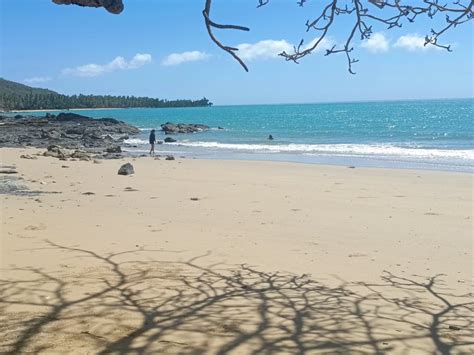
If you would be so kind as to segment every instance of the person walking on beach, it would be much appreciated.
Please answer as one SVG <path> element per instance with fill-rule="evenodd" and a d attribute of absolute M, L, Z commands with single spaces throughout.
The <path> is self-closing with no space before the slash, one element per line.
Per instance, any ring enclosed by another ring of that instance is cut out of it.
<path fill-rule="evenodd" d="M 154 150 L 156 139 L 155 135 L 155 131 L 153 128 L 150 133 L 149 140 L 150 146 L 151 144 L 150 152 L 150 156 L 154 156 L 155 152 Z"/>

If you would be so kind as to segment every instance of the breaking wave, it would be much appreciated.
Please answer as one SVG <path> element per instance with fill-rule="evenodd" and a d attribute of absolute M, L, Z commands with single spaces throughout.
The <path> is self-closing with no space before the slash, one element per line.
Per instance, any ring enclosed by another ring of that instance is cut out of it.
<path fill-rule="evenodd" d="M 389 156 L 423 158 L 450 158 L 468 160 L 474 160 L 474 150 L 460 150 L 438 149 L 416 148 L 408 148 L 382 144 L 373 145 L 369 144 L 288 144 L 284 145 L 272 144 L 239 144 L 212 142 L 179 142 L 171 144 L 174 145 L 188 147 L 204 148 L 266 153 L 300 153 L 308 155 L 316 154 L 331 154 L 350 155 L 371 156 L 375 155 L 380 156 Z"/>

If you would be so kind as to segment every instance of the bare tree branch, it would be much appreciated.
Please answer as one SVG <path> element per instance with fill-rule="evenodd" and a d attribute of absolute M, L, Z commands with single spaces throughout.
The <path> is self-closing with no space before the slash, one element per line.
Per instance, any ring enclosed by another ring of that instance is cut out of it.
<path fill-rule="evenodd" d="M 115 14 L 119 14 L 123 11 L 124 7 L 122 0 L 53 0 L 54 3 L 59 4 L 71 5 L 72 4 L 87 7 L 103 7 L 110 12 Z"/>
<path fill-rule="evenodd" d="M 306 32 L 314 31 L 318 32 L 318 38 L 310 47 L 303 46 L 303 39 L 294 49 L 292 53 L 283 52 L 279 54 L 288 61 L 299 63 L 300 59 L 309 55 L 318 49 L 327 37 L 338 16 L 343 15 L 351 16 L 353 21 L 346 39 L 340 47 L 336 45 L 326 51 L 326 56 L 331 54 L 344 53 L 347 59 L 348 71 L 354 75 L 353 64 L 359 61 L 351 56 L 354 49 L 354 41 L 358 38 L 362 40 L 369 39 L 373 32 L 373 24 L 383 24 L 389 29 L 402 27 L 403 21 L 414 22 L 418 16 L 424 15 L 431 19 L 441 13 L 445 13 L 445 25 L 438 31 L 431 29 L 430 34 L 426 35 L 424 45 L 431 45 L 451 51 L 451 46 L 438 43 L 439 38 L 449 30 L 474 18 L 474 0 L 451 0 L 447 4 L 441 3 L 437 0 L 419 0 L 420 5 L 412 5 L 404 3 L 400 0 L 370 0 L 366 1 L 358 0 L 345 1 L 339 0 L 326 0 L 326 4 L 322 7 L 316 19 L 306 21 Z M 219 46 L 228 52 L 247 70 L 245 65 L 235 52 L 236 48 L 223 47 L 210 32 L 211 38 Z M 258 0 L 257 9 L 270 3 L 270 0 Z M 296 5 L 303 7 L 308 0 L 299 0 Z M 210 10 L 212 0 L 206 0 L 206 9 Z M 209 24 L 207 20 L 206 24 L 209 32 Z"/>
<path fill-rule="evenodd" d="M 404 21 L 413 22 L 422 15 L 432 19 L 444 14 L 444 25 L 438 30 L 433 29 L 426 35 L 424 46 L 431 45 L 451 51 L 451 46 L 439 43 L 439 38 L 447 32 L 462 24 L 474 19 L 474 0 L 448 0 L 442 3 L 438 0 L 365 0 L 324 0 L 315 18 L 306 22 L 306 32 L 315 31 L 318 35 L 318 39 L 309 46 L 303 46 L 303 39 L 294 49 L 291 53 L 283 52 L 278 55 L 289 61 L 296 62 L 318 50 L 328 36 L 338 16 L 343 15 L 350 17 L 352 21 L 346 38 L 341 45 L 336 45 L 326 51 L 326 56 L 331 54 L 344 53 L 347 59 L 348 71 L 354 75 L 353 64 L 359 61 L 352 56 L 355 39 L 366 40 L 372 36 L 374 25 L 384 25 L 388 30 L 402 27 Z M 248 67 L 238 55 L 238 48 L 233 47 L 222 44 L 212 30 L 217 29 L 225 29 L 245 31 L 250 31 L 247 27 L 229 24 L 218 24 L 210 18 L 212 0 L 205 0 L 205 7 L 203 13 L 206 28 L 211 39 L 217 46 L 228 53 L 248 72 Z M 122 0 L 52 0 L 58 4 L 73 4 L 92 7 L 103 7 L 113 13 L 120 13 L 123 9 Z M 271 0 L 258 0 L 257 9 L 269 4 Z M 302 7 L 310 0 L 298 0 L 297 5 Z"/>
<path fill-rule="evenodd" d="M 306 22 L 307 32 L 313 30 L 319 33 L 319 39 L 309 48 L 302 48 L 303 40 L 293 53 L 280 53 L 286 60 L 296 62 L 300 59 L 314 52 L 326 37 L 337 16 L 342 15 L 348 15 L 353 17 L 354 21 L 346 40 L 341 47 L 334 46 L 326 51 L 326 55 L 345 53 L 347 59 L 349 73 L 354 74 L 352 65 L 358 61 L 351 56 L 353 49 L 353 43 L 356 33 L 363 40 L 369 39 L 373 32 L 372 28 L 374 23 L 385 24 L 388 30 L 397 27 L 402 27 L 403 19 L 413 23 L 418 16 L 425 15 L 431 19 L 440 13 L 445 13 L 445 25 L 438 31 L 431 29 L 430 34 L 426 36 L 424 45 L 431 45 L 451 51 L 451 46 L 438 43 L 438 38 L 449 30 L 474 18 L 474 1 L 453 0 L 443 5 L 437 0 L 422 0 L 420 6 L 404 4 L 399 0 L 370 0 L 364 5 L 362 0 L 352 0 L 349 7 L 346 1 L 331 0 L 314 20 Z M 387 18 L 375 11 L 384 10 L 390 14 Z M 307 0 L 300 0 L 297 4 L 302 7 Z"/>
<path fill-rule="evenodd" d="M 238 51 L 238 48 L 231 47 L 223 45 L 215 36 L 212 30 L 213 28 L 224 29 L 233 29 L 245 31 L 249 31 L 250 29 L 246 27 L 233 25 L 226 25 L 218 24 L 214 22 L 210 19 L 210 15 L 211 7 L 212 0 L 206 0 L 205 7 L 203 11 L 203 15 L 205 20 L 205 24 L 209 35 L 212 41 L 219 47 L 228 53 L 238 61 L 240 65 L 244 68 L 244 70 L 248 72 L 248 67 L 236 53 L 234 53 Z"/>

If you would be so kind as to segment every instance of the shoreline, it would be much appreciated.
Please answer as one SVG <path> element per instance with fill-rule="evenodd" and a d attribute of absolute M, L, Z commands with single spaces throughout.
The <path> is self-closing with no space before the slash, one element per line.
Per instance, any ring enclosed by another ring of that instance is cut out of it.
<path fill-rule="evenodd" d="M 247 143 L 236 140 L 235 133 L 229 133 L 232 139 L 227 139 L 228 133 L 223 135 L 210 131 L 204 134 L 204 138 L 202 142 L 191 137 L 189 142 L 187 136 L 179 136 L 176 144 L 164 145 L 165 154 L 182 155 L 210 159 L 284 161 L 308 164 L 389 168 L 442 171 L 461 171 L 474 174 L 474 150 L 467 145 L 452 149 L 448 146 L 438 145 L 433 147 L 429 144 L 421 147 L 414 147 L 393 143 L 343 143 L 321 144 L 299 143 L 298 139 L 291 141 L 286 140 L 273 142 L 255 141 Z M 133 155 L 148 152 L 148 147 L 146 134 L 142 130 L 142 134 L 132 135 L 129 145 L 122 145 L 123 141 L 109 142 L 103 142 L 109 144 L 118 144 L 122 146 Z M 138 126 L 146 127 L 131 119 L 135 114 L 126 114 L 124 109 L 120 119 L 133 123 Z M 68 137 L 65 130 L 61 130 L 61 137 L 53 141 L 60 146 L 62 137 Z M 37 138 L 35 142 L 21 141 L 24 145 L 32 144 L 44 146 Z M 53 131 L 44 135 L 58 138 L 58 133 Z M 22 135 L 37 137 L 37 130 Z M 77 146 L 80 147 L 84 139 L 76 136 Z M 98 133 L 102 136 L 108 134 L 106 126 Z M 11 141 L 13 146 L 19 146 L 15 140 Z M 98 112 L 109 109 L 98 109 L 96 116 L 100 116 Z M 82 109 L 76 113 L 84 112 L 90 109 Z M 139 149 L 134 153 L 132 146 Z M 19 134 L 17 140 L 23 139 Z M 52 130 L 46 126 L 44 130 Z M 43 112 L 49 110 L 37 110 Z M 167 119 L 163 118 L 162 123 Z"/>
<path fill-rule="evenodd" d="M 170 155 L 186 157 L 188 159 L 200 159 L 209 160 L 263 162 L 274 162 L 323 166 L 333 166 L 363 168 L 426 171 L 454 172 L 470 174 L 474 174 L 474 166 L 442 162 L 432 162 L 425 160 L 419 161 L 404 159 L 400 157 L 386 158 L 376 156 L 336 155 L 322 154 L 309 157 L 303 155 L 259 153 L 239 152 L 226 152 L 186 151 L 178 148 L 187 148 L 178 144 L 168 144 L 164 143 L 155 147 L 156 154 Z M 133 157 L 137 157 L 144 154 L 148 154 L 148 149 L 138 149 L 134 150 L 125 144 L 123 151 L 126 155 Z"/>
<path fill-rule="evenodd" d="M 36 155 L 37 149 L 1 148 L 1 165 L 14 166 L 17 174 L 3 175 L 1 179 L 14 179 L 31 189 L 21 194 L 0 194 L 2 245 L 0 272 L 5 291 L 0 302 L 4 316 L 0 329 L 5 336 L 0 342 L 0 352 L 37 352 L 68 353 L 133 352 L 139 344 L 146 344 L 150 353 L 224 352 L 231 347 L 238 353 L 248 353 L 258 347 L 296 333 L 301 347 L 336 352 L 384 352 L 405 353 L 417 348 L 433 354 L 448 345 L 459 352 L 472 352 L 473 328 L 469 306 L 472 283 L 472 175 L 463 173 L 312 165 L 278 162 L 256 162 L 194 159 L 158 160 L 149 157 L 94 161 L 72 161 L 40 156 L 35 159 L 20 159 L 20 154 Z M 118 167 L 129 161 L 134 166 L 135 175 L 117 176 Z M 288 353 L 298 353 L 298 344 L 291 342 L 284 346 Z M 250 336 L 246 342 L 237 342 L 257 330 L 266 337 Z"/>
<path fill-rule="evenodd" d="M 340 163 L 335 162 L 331 163 L 327 162 L 323 163 L 281 159 L 264 159 L 250 158 L 246 159 L 242 158 L 232 158 L 210 157 L 201 156 L 197 157 L 193 156 L 180 155 L 175 153 L 162 153 L 161 156 L 171 155 L 178 156 L 185 159 L 212 161 L 235 162 L 245 162 L 285 164 L 303 165 L 325 167 L 338 167 L 351 169 L 355 169 L 394 170 L 421 172 L 433 172 L 463 174 L 474 175 L 474 167 L 462 167 L 458 169 L 448 168 L 423 167 L 415 166 L 414 167 L 408 166 L 389 166 L 389 164 L 384 166 L 376 165 L 372 165 Z M 134 158 L 148 158 L 140 156 L 140 154 L 149 153 L 144 151 L 139 153 L 127 155 L 124 156 L 125 158 L 129 157 Z M 131 151 L 126 151 L 125 149 L 124 153 L 131 153 Z M 375 160 L 377 159 L 367 158 L 367 160 Z M 392 161 L 383 161 L 386 163 L 390 163 Z M 157 156 L 160 154 L 158 151 Z"/>
<path fill-rule="evenodd" d="M 119 108 L 116 107 L 112 108 L 81 108 L 61 109 L 46 109 L 26 110 L 13 110 L 6 112 L 0 112 L 1 113 L 19 113 L 38 112 L 43 113 L 43 112 L 47 113 L 48 112 L 61 112 L 76 111 L 97 110 L 99 111 L 104 110 L 125 109 L 132 109 L 130 108 Z"/>
<path fill-rule="evenodd" d="M 188 156 L 171 153 L 167 151 L 163 152 L 156 150 L 154 156 L 149 156 L 148 151 L 137 151 L 123 150 L 120 157 L 111 159 L 98 157 L 97 158 L 106 161 L 115 161 L 144 160 L 151 160 L 155 158 L 163 159 L 169 156 L 173 156 L 177 159 L 187 161 L 199 161 L 223 163 L 260 164 L 276 165 L 300 166 L 327 168 L 331 168 L 359 169 L 371 171 L 377 171 L 384 170 L 397 172 L 430 173 L 470 175 L 474 175 L 474 171 L 427 168 L 407 167 L 368 166 L 331 163 L 307 162 L 288 160 L 256 159 L 226 158 Z M 46 148 L 38 147 L 0 147 L 0 153 L 4 150 L 11 150 L 21 152 L 37 154 L 41 157 Z M 100 152 L 100 150 L 90 148 L 91 154 Z"/>
<path fill-rule="evenodd" d="M 267 106 L 290 105 L 313 105 L 336 104 L 379 103 L 403 102 L 426 101 L 449 101 L 470 100 L 474 100 L 474 97 L 447 97 L 449 98 L 441 97 L 435 98 L 421 98 L 416 99 L 410 98 L 404 98 L 385 100 L 380 99 L 372 100 L 369 99 L 365 100 L 359 100 L 353 101 L 349 100 L 333 101 L 298 102 L 265 103 L 252 103 L 230 104 L 223 104 L 221 105 L 213 103 L 212 107 L 224 107 L 247 106 Z M 149 108 L 150 107 L 132 107 L 128 108 L 85 108 L 87 109 L 79 108 L 74 108 L 68 110 L 96 110 L 117 109 Z M 9 111 L 12 112 L 46 112 L 51 110 L 27 110 Z M 65 110 L 69 109 L 53 109 L 56 111 Z M 206 105 L 201 107 L 207 107 Z"/>
<path fill-rule="evenodd" d="M 165 109 L 176 108 L 180 109 L 187 108 L 199 108 L 212 107 L 210 106 L 181 106 L 175 107 L 172 106 L 168 107 L 120 107 L 98 108 L 80 108 L 58 109 L 47 109 L 25 110 L 18 110 L 4 111 L 0 111 L 0 114 L 17 113 L 26 113 L 30 112 L 34 113 L 37 112 L 41 113 L 56 112 L 64 112 L 66 113 L 70 111 L 92 111 L 115 110 L 120 110 L 143 109 Z"/>

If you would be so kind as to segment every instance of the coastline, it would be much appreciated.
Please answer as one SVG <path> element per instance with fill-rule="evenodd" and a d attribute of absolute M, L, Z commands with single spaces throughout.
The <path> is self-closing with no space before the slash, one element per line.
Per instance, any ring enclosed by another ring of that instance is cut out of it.
<path fill-rule="evenodd" d="M 41 149 L 0 148 L 1 164 L 16 166 L 19 175 L 31 190 L 43 192 L 36 196 L 1 195 L 3 248 L 1 265 L 3 282 L 11 287 L 5 295 L 3 328 L 9 330 L 0 350 L 36 351 L 47 345 L 50 352 L 132 351 L 130 341 L 139 344 L 155 336 L 152 350 L 182 352 L 205 348 L 215 354 L 240 337 L 261 327 L 276 338 L 297 330 L 291 319 L 302 312 L 301 343 L 316 347 L 322 337 L 329 340 L 328 351 L 368 352 L 376 350 L 400 353 L 418 347 L 432 353 L 441 350 L 432 336 L 436 335 L 441 344 L 459 344 L 472 341 L 472 323 L 467 322 L 470 312 L 463 305 L 446 310 L 434 327 L 432 315 L 443 311 L 445 305 L 435 296 L 442 293 L 451 305 L 461 304 L 470 298 L 460 296 L 471 291 L 472 174 L 464 173 L 296 164 L 291 163 L 185 159 L 170 161 L 130 157 L 99 162 L 65 161 L 40 156 L 35 160 L 19 159 L 21 154 L 35 155 Z M 117 175 L 118 168 L 125 162 L 132 162 L 136 173 L 127 177 Z M 244 352 L 261 341 L 252 337 L 250 341 L 241 343 L 234 350 Z M 353 327 L 363 330 L 349 334 L 342 329 Z M 473 351 L 472 345 L 456 348 L 466 352 Z M 266 301 L 265 316 L 258 305 Z M 30 330 L 38 326 L 41 330 L 38 334 Z M 403 306 L 396 299 L 406 299 Z M 455 332 L 448 326 L 459 327 Z"/>
<path fill-rule="evenodd" d="M 462 165 L 456 164 L 452 162 L 442 163 L 439 162 L 431 163 L 424 161 L 412 161 L 398 157 L 362 156 L 353 155 L 321 154 L 307 155 L 285 154 L 281 153 L 277 154 L 242 152 L 226 151 L 218 152 L 214 151 L 208 152 L 183 150 L 186 146 L 175 143 L 171 144 L 165 144 L 156 149 L 157 154 L 165 154 L 174 155 L 191 159 L 234 161 L 267 162 L 325 166 L 367 168 L 372 169 L 404 170 L 449 172 L 474 174 L 474 166 L 466 164 Z M 140 156 L 144 154 L 148 154 L 148 149 L 131 149 L 126 145 L 124 153 L 132 157 Z"/>
<path fill-rule="evenodd" d="M 123 108 L 115 107 L 113 108 L 80 108 L 60 109 L 47 109 L 27 110 L 13 110 L 6 112 L 0 112 L 1 113 L 19 113 L 38 112 L 43 113 L 52 112 L 58 112 L 79 111 L 99 110 L 98 111 L 104 110 L 125 109 L 129 109 L 127 108 Z"/>
<path fill-rule="evenodd" d="M 364 167 L 399 168 L 474 172 L 474 152 L 469 131 L 469 113 L 472 109 L 468 102 L 454 101 L 428 104 L 424 101 L 415 100 L 410 103 L 391 103 L 391 110 L 376 104 L 366 105 L 362 103 L 335 105 L 322 109 L 320 105 L 298 106 L 291 107 L 287 105 L 271 106 L 231 108 L 217 107 L 212 110 L 196 110 L 122 109 L 79 111 L 75 112 L 96 118 L 113 117 L 141 128 L 142 134 L 131 138 L 124 147 L 128 150 L 137 150 L 131 154 L 148 153 L 148 130 L 166 122 L 206 123 L 212 130 L 194 135 L 176 136 L 178 143 L 164 146 L 165 154 L 200 158 L 246 160 L 268 160 Z M 446 120 L 438 121 L 432 119 L 440 109 L 446 114 Z M 373 117 L 375 129 L 366 130 Z M 276 139 L 270 142 L 266 139 L 270 132 Z M 247 121 L 245 117 L 254 117 L 253 121 Z M 165 139 L 158 131 L 158 139 Z M 217 127 L 225 128 L 218 131 Z"/>

